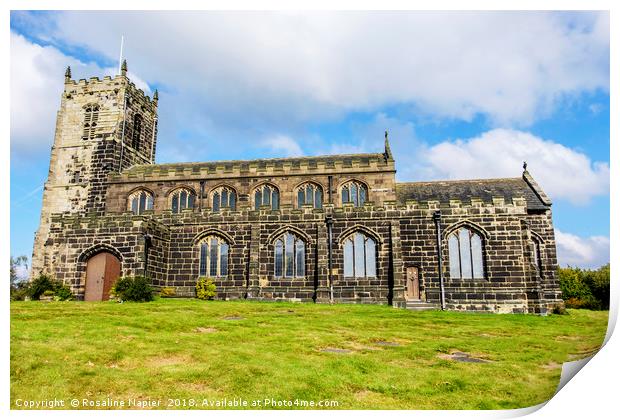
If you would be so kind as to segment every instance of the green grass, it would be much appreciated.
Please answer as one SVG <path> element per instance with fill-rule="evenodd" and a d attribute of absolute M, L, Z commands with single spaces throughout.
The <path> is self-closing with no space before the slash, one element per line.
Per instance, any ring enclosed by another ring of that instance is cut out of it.
<path fill-rule="evenodd" d="M 16 400 L 129 398 L 159 400 L 166 406 L 169 398 L 203 401 L 219 399 L 337 401 L 340 409 L 378 408 L 391 409 L 503 409 L 531 406 L 549 399 L 557 387 L 563 362 L 591 354 L 599 348 L 606 332 L 608 312 L 572 310 L 565 316 L 502 315 L 447 312 L 412 312 L 383 306 L 204 301 L 169 299 L 149 303 L 11 302 L 11 405 L 17 409 Z M 456 349 L 492 361 L 488 363 L 463 363 L 439 357 Z M 351 353 L 325 353 L 324 348 L 349 349 Z M 396 342 L 401 346 L 379 346 L 378 341 Z M 225 320 L 225 316 L 241 316 L 242 320 Z"/>

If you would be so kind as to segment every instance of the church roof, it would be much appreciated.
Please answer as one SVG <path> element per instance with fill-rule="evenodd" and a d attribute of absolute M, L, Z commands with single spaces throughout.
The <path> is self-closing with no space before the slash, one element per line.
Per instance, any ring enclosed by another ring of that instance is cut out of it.
<path fill-rule="evenodd" d="M 514 198 L 522 198 L 526 200 L 528 210 L 546 210 L 550 208 L 551 202 L 529 174 L 525 172 L 522 178 L 481 179 L 475 180 L 457 180 L 396 183 L 396 190 L 397 200 L 404 205 L 407 200 L 414 200 L 420 202 L 436 200 L 442 203 L 447 203 L 451 200 L 468 201 L 473 198 L 481 199 L 485 202 L 491 202 L 494 197 L 503 197 L 507 203 Z"/>

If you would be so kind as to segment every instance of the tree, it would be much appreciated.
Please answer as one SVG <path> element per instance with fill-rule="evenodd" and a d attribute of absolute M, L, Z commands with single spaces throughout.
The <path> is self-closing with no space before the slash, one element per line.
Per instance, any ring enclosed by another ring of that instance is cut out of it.
<path fill-rule="evenodd" d="M 20 278 L 18 274 L 18 267 L 24 267 L 27 271 L 28 265 L 28 258 L 25 256 L 20 256 L 15 259 L 12 255 L 10 258 L 10 290 L 11 300 L 23 300 L 27 293 L 28 287 L 27 279 Z"/>
<path fill-rule="evenodd" d="M 10 276 L 11 286 L 15 285 L 20 282 L 21 279 L 18 276 L 17 271 L 18 267 L 23 266 L 27 271 L 28 265 L 28 258 L 23 255 L 16 258 L 12 256 L 10 258 Z"/>

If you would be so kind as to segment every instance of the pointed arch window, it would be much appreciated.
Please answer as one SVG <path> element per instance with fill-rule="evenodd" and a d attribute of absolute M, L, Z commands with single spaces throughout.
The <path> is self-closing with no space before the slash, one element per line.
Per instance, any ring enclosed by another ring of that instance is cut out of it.
<path fill-rule="evenodd" d="M 131 194 L 128 199 L 128 210 L 132 211 L 132 213 L 138 215 L 143 213 L 148 210 L 153 210 L 153 195 L 149 192 L 144 190 L 140 190 Z"/>
<path fill-rule="evenodd" d="M 311 205 L 315 208 L 318 209 L 322 208 L 323 196 L 323 191 L 320 185 L 313 183 L 309 182 L 301 185 L 297 188 L 297 204 L 298 208 L 302 208 L 302 206 L 307 205 Z"/>
<path fill-rule="evenodd" d="M 228 275 L 228 262 L 230 247 L 228 243 L 222 238 L 218 236 L 209 236 L 199 241 L 199 251 L 200 255 L 199 262 L 199 277 L 224 277 Z"/>
<path fill-rule="evenodd" d="M 542 268 L 541 248 L 541 244 L 538 239 L 533 237 L 531 240 L 532 254 L 532 263 L 535 269 L 538 276 L 542 276 L 543 269 Z"/>
<path fill-rule="evenodd" d="M 270 206 L 273 211 L 279 209 L 279 193 L 278 189 L 274 186 L 270 184 L 265 184 L 260 186 L 255 190 L 254 195 L 255 210 L 260 210 L 260 206 Z"/>
<path fill-rule="evenodd" d="M 92 105 L 88 105 L 85 109 L 84 121 L 83 128 L 83 139 L 91 139 L 95 138 L 96 129 L 99 117 L 99 111 L 100 109 L 98 105 L 94 104 Z"/>
<path fill-rule="evenodd" d="M 285 278 L 305 277 L 305 264 L 306 246 L 304 241 L 296 235 L 290 232 L 286 232 L 274 241 L 274 258 L 275 262 L 274 273 L 274 277 Z"/>
<path fill-rule="evenodd" d="M 376 241 L 372 238 L 360 232 L 356 232 L 345 240 L 343 244 L 344 262 L 344 277 L 351 277 L 360 278 L 371 277 L 376 277 Z"/>
<path fill-rule="evenodd" d="M 448 240 L 449 255 L 450 277 L 453 279 L 482 279 L 486 276 L 484 274 L 483 253 L 483 242 L 481 236 L 474 231 L 465 227 L 461 227 L 449 235 Z"/>
<path fill-rule="evenodd" d="M 342 185 L 341 190 L 341 198 L 343 204 L 350 203 L 357 207 L 365 206 L 364 205 L 367 200 L 368 195 L 368 191 L 366 185 L 358 181 L 350 181 Z"/>
<path fill-rule="evenodd" d="M 235 190 L 229 187 L 222 186 L 215 189 L 212 193 L 212 211 L 217 212 L 222 208 L 227 208 L 231 210 L 236 210 L 236 203 L 237 199 Z"/>
<path fill-rule="evenodd" d="M 142 116 L 139 114 L 135 114 L 133 120 L 133 129 L 131 143 L 132 147 L 137 150 L 140 146 L 140 142 L 142 133 Z"/>
<path fill-rule="evenodd" d="M 172 213 L 176 214 L 187 208 L 190 209 L 194 208 L 195 198 L 195 194 L 190 190 L 186 188 L 181 188 L 174 191 L 171 196 L 171 205 Z"/>

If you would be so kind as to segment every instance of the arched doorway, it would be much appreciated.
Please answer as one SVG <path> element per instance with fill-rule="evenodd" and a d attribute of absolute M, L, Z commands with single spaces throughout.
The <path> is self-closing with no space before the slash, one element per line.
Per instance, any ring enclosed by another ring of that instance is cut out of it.
<path fill-rule="evenodd" d="M 101 252 L 88 259 L 87 264 L 84 301 L 95 301 L 108 300 L 111 287 L 120 275 L 120 261 L 116 256 L 108 252 Z"/>

